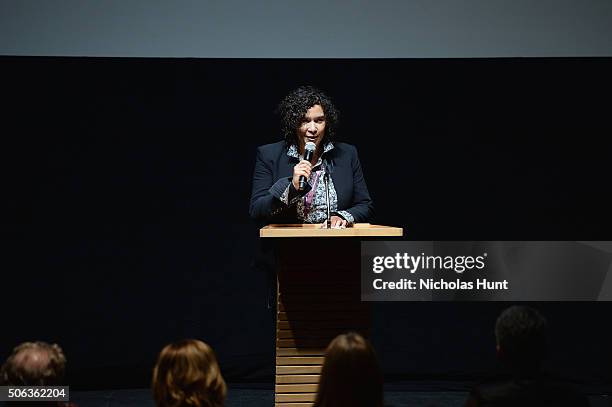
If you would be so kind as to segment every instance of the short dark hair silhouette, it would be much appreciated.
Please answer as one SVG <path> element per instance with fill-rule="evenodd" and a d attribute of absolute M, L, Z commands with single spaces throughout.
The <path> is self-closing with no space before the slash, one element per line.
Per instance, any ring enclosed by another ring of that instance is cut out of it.
<path fill-rule="evenodd" d="M 547 320 L 536 310 L 527 306 L 512 306 L 503 311 L 497 319 L 495 327 L 495 331 L 498 353 L 500 359 L 511 367 L 515 367 L 525 369 L 535 369 L 539 368 L 542 360 L 546 358 L 548 351 L 546 330 L 547 326 Z"/>

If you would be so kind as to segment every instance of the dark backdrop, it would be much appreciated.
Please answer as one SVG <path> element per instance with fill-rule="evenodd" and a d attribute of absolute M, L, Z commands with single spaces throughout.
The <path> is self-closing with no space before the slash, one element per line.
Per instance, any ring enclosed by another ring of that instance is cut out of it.
<path fill-rule="evenodd" d="M 71 382 L 84 388 L 146 386 L 157 352 L 169 341 L 184 337 L 200 337 L 216 348 L 226 377 L 232 381 L 273 381 L 273 317 L 265 302 L 266 279 L 250 267 L 258 231 L 247 215 L 255 146 L 280 139 L 274 107 L 288 91 L 303 83 L 317 85 L 332 95 L 342 113 L 339 139 L 357 145 L 380 223 L 404 227 L 407 240 L 453 240 L 610 240 L 609 166 L 612 124 L 609 119 L 612 59 L 262 60 L 1 57 L 0 62 L 3 106 L 2 119 L 2 281 L 0 355 L 4 358 L 20 341 L 36 339 L 61 342 L 69 357 Z M 469 380 L 495 367 L 493 324 L 504 303 L 388 303 L 375 306 L 373 337 L 388 379 Z M 610 383 L 611 335 L 606 328 L 611 310 L 609 303 L 545 303 L 536 305 L 548 316 L 554 337 L 551 365 L 567 377 L 589 384 Z"/>

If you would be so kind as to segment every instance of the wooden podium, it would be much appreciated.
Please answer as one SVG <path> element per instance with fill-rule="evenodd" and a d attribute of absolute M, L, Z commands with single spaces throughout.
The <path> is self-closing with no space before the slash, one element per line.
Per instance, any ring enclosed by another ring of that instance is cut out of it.
<path fill-rule="evenodd" d="M 275 248 L 277 267 L 276 370 L 275 389 L 275 406 L 280 407 L 302 407 L 311 406 L 315 399 L 326 346 L 336 335 L 349 331 L 355 331 L 369 337 L 370 315 L 369 304 L 360 302 L 360 237 L 402 237 L 402 228 L 365 224 L 357 224 L 347 229 L 322 229 L 320 225 L 299 224 L 295 225 L 270 225 L 260 229 L 260 238 L 277 238 Z"/>

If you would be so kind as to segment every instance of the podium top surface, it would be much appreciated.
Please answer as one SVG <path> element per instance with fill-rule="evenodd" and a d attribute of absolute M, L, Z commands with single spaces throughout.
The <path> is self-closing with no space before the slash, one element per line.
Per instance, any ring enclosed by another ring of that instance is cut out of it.
<path fill-rule="evenodd" d="M 368 223 L 357 223 L 352 227 L 341 229 L 329 229 L 321 228 L 321 224 L 271 224 L 260 229 L 260 237 L 265 238 L 309 237 L 399 237 L 403 236 L 403 228 L 378 225 L 372 225 Z"/>

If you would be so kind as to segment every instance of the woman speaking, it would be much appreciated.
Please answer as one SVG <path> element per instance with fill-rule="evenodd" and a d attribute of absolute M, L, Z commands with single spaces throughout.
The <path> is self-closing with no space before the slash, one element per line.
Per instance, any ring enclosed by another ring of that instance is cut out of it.
<path fill-rule="evenodd" d="M 340 228 L 350 226 L 355 222 L 369 222 L 373 215 L 373 206 L 362 171 L 356 148 L 352 145 L 335 141 L 338 113 L 329 97 L 316 88 L 305 86 L 294 90 L 282 100 L 278 108 L 284 140 L 258 147 L 254 172 L 250 208 L 251 217 L 269 223 L 325 223 L 330 215 L 331 227 Z"/>

